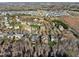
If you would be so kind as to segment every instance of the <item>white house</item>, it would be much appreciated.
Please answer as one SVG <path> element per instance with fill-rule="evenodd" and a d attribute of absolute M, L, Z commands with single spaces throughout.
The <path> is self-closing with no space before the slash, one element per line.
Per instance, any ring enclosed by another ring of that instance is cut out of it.
<path fill-rule="evenodd" d="M 8 35 L 8 38 L 13 38 L 15 35 L 15 38 L 21 39 L 23 35 L 24 34 L 14 34 L 12 35 Z"/>
<path fill-rule="evenodd" d="M 19 22 L 20 22 L 20 18 L 19 20 L 18 16 L 16 16 L 16 21 Z"/>
<path fill-rule="evenodd" d="M 19 26 L 15 26 L 14 29 L 19 29 Z"/>
<path fill-rule="evenodd" d="M 64 29 L 62 25 L 59 25 L 59 28 L 62 32 Z"/>
<path fill-rule="evenodd" d="M 34 21 L 38 21 L 38 19 L 34 19 Z"/>
<path fill-rule="evenodd" d="M 3 38 L 4 36 L 2 32 L 0 30 L 0 38 Z"/>
<path fill-rule="evenodd" d="M 54 41 L 55 40 L 54 36 L 51 36 L 51 41 Z"/>

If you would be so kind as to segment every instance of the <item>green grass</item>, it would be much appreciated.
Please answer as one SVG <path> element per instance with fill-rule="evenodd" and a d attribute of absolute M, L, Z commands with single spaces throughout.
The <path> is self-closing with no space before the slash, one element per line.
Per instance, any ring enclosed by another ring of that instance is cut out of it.
<path fill-rule="evenodd" d="M 34 28 L 39 28 L 40 26 L 36 24 L 32 24 L 31 27 Z"/>
<path fill-rule="evenodd" d="M 66 29 L 68 29 L 68 25 L 63 22 L 64 21 L 56 20 L 51 21 L 55 23 L 56 23 L 57 28 L 60 24 L 61 25 Z"/>

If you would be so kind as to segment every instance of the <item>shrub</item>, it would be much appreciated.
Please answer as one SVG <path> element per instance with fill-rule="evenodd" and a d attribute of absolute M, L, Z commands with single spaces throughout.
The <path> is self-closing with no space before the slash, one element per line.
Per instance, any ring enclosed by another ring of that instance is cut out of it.
<path fill-rule="evenodd" d="M 57 42 L 55 41 L 48 41 L 48 45 L 51 47 L 57 44 Z"/>
<path fill-rule="evenodd" d="M 58 23 L 56 24 L 57 28 L 60 24 L 61 25 L 66 29 L 68 29 L 68 25 L 63 22 L 59 20 L 53 20 L 52 22 Z"/>

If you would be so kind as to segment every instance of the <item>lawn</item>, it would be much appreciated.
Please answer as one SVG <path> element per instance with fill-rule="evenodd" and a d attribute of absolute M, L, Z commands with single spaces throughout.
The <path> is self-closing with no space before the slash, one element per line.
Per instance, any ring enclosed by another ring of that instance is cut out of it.
<path fill-rule="evenodd" d="M 34 28 L 39 28 L 40 26 L 36 24 L 32 24 L 31 27 Z"/>

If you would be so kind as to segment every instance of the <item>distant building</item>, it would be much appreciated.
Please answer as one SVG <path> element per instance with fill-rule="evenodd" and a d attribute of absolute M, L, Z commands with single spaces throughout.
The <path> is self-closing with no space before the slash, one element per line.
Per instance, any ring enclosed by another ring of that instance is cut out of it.
<path fill-rule="evenodd" d="M 39 35 L 37 34 L 32 34 L 31 39 L 33 41 L 39 40 Z"/>
<path fill-rule="evenodd" d="M 13 35 L 8 35 L 8 38 L 13 38 L 15 35 L 15 38 L 21 39 L 23 35 L 24 34 L 11 34 Z"/>
<path fill-rule="evenodd" d="M 59 25 L 59 28 L 62 32 L 64 29 L 62 25 Z"/>
<path fill-rule="evenodd" d="M 0 38 L 3 38 L 4 36 L 2 32 L 0 30 Z"/>

